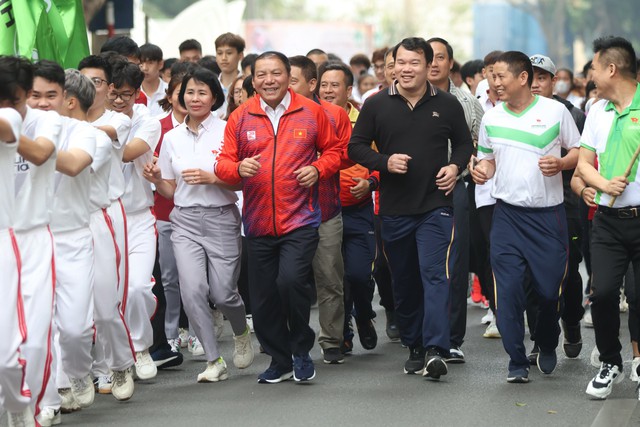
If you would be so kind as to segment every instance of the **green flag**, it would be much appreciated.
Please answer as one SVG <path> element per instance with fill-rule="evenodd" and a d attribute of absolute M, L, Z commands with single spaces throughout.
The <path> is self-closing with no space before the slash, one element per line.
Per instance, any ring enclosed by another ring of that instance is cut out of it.
<path fill-rule="evenodd" d="M 42 59 L 49 59 L 57 62 L 65 68 L 77 68 L 78 61 L 89 54 L 88 44 L 81 0 L 0 0 L 0 54 L 24 56 L 33 60 Z"/>

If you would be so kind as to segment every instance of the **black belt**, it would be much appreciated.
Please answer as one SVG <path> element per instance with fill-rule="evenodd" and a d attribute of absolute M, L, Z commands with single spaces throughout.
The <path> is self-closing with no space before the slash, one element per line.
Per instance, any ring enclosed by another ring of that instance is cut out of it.
<path fill-rule="evenodd" d="M 634 206 L 619 208 L 610 208 L 602 205 L 598 205 L 597 211 L 602 213 L 608 216 L 611 216 L 623 219 L 628 219 L 635 218 L 640 216 L 640 206 Z"/>

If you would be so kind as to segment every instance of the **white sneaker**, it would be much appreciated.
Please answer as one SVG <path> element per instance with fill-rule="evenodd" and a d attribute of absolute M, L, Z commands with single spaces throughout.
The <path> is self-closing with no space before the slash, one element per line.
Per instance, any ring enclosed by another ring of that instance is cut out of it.
<path fill-rule="evenodd" d="M 631 380 L 636 382 L 640 381 L 640 378 L 637 371 L 638 367 L 640 367 L 640 357 L 634 357 L 632 361 L 631 367 L 630 378 Z"/>
<path fill-rule="evenodd" d="M 242 369 L 249 367 L 252 363 L 254 359 L 254 351 L 252 343 L 250 330 L 247 324 L 245 331 L 242 335 L 233 337 L 234 343 L 233 363 L 237 368 Z"/>
<path fill-rule="evenodd" d="M 590 358 L 590 364 L 594 367 L 599 368 L 601 364 L 600 360 L 599 359 L 600 354 L 598 348 L 594 347 L 591 353 Z"/>
<path fill-rule="evenodd" d="M 142 380 L 145 380 L 153 378 L 157 375 L 157 368 L 147 349 L 141 352 L 136 352 L 136 360 L 135 364 L 136 372 L 137 377 Z"/>
<path fill-rule="evenodd" d="M 216 335 L 216 340 L 220 340 L 224 330 L 224 317 L 223 313 L 219 310 L 215 308 L 212 312 L 214 323 Z"/>
<path fill-rule="evenodd" d="M 583 318 L 583 322 L 585 326 L 585 327 L 592 328 L 593 328 L 593 324 L 592 315 L 590 310 L 587 310 L 584 315 Z"/>
<path fill-rule="evenodd" d="M 483 335 L 484 338 L 501 338 L 501 335 L 498 329 L 495 319 L 490 322 L 490 323 L 487 327 Z"/>
<path fill-rule="evenodd" d="M 487 314 L 481 318 L 481 324 L 489 325 L 494 319 L 494 315 L 492 311 L 490 310 L 488 310 Z"/>
<path fill-rule="evenodd" d="M 131 367 L 121 371 L 114 371 L 112 379 L 113 383 L 112 388 L 112 393 L 115 398 L 119 401 L 125 401 L 131 398 L 133 394 L 134 390 L 134 384 L 132 372 L 132 368 Z"/>
<path fill-rule="evenodd" d="M 90 375 L 85 376 L 87 377 L 81 378 L 69 378 L 71 383 L 71 390 L 77 402 L 81 408 L 85 408 L 90 406 L 94 403 L 95 391 Z"/>
<path fill-rule="evenodd" d="M 61 414 L 59 409 L 55 409 L 51 407 L 43 407 L 37 417 L 39 424 L 43 427 L 49 427 L 55 425 L 59 425 L 61 422 Z"/>
<path fill-rule="evenodd" d="M 97 392 L 100 394 L 111 394 L 112 389 L 111 376 L 109 375 L 102 375 L 97 378 Z"/>
<path fill-rule="evenodd" d="M 188 346 L 189 336 L 188 330 L 184 328 L 179 328 L 179 334 L 178 338 L 180 345 L 181 348 L 185 348 Z"/>
<path fill-rule="evenodd" d="M 9 412 L 8 417 L 9 427 L 34 427 L 36 426 L 34 417 L 32 412 L 30 408 L 26 408 L 23 412 L 15 413 Z"/>
<path fill-rule="evenodd" d="M 62 413 L 71 413 L 80 410 L 81 408 L 76 399 L 70 388 L 63 388 L 57 390 L 62 400 L 60 409 Z"/>
<path fill-rule="evenodd" d="M 251 332 L 251 333 L 255 333 L 254 328 L 252 316 L 251 314 L 247 315 L 246 316 L 246 322 Z"/>
<path fill-rule="evenodd" d="M 207 363 L 207 368 L 203 372 L 199 374 L 197 378 L 197 382 L 216 382 L 220 381 L 227 380 L 229 376 L 228 375 L 227 368 L 226 364 L 220 356 L 216 361 Z"/>
<path fill-rule="evenodd" d="M 189 343 L 188 347 L 188 351 L 192 353 L 194 357 L 195 356 L 200 356 L 205 354 L 205 351 L 198 338 L 194 336 L 190 336 L 188 342 Z"/>
<path fill-rule="evenodd" d="M 181 346 L 180 338 L 175 338 L 177 339 L 168 339 L 168 343 L 170 347 L 172 352 L 180 352 Z"/>
<path fill-rule="evenodd" d="M 611 392 L 614 384 L 622 381 L 623 377 L 621 369 L 615 365 L 603 362 L 598 373 L 589 383 L 586 390 L 586 393 L 598 399 L 605 399 Z"/>
<path fill-rule="evenodd" d="M 629 307 L 626 296 L 624 293 L 624 292 L 623 288 L 621 291 L 619 307 L 619 311 L 622 313 L 624 313 L 628 311 L 629 309 Z"/>

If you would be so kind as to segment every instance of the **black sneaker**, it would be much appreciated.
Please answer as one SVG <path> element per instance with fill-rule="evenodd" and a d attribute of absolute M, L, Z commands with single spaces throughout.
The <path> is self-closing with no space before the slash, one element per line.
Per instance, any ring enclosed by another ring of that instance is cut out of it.
<path fill-rule="evenodd" d="M 565 355 L 569 358 L 574 358 L 578 357 L 580 353 L 582 348 L 582 344 L 580 324 L 574 325 L 567 325 L 566 322 L 562 321 L 562 328 L 564 336 L 563 343 L 563 348 Z"/>
<path fill-rule="evenodd" d="M 386 333 L 388 337 L 392 342 L 396 342 L 400 341 L 400 332 L 397 326 L 395 319 L 395 311 L 391 310 L 386 310 Z"/>
<path fill-rule="evenodd" d="M 342 353 L 339 348 L 328 348 L 328 349 L 322 349 L 324 362 L 326 364 L 340 364 L 344 363 L 344 358 Z"/>
<path fill-rule="evenodd" d="M 161 369 L 173 367 L 181 365 L 183 362 L 183 356 L 180 352 L 176 352 L 169 349 L 159 348 L 150 354 L 157 368 Z"/>
<path fill-rule="evenodd" d="M 517 368 L 509 371 L 507 379 L 507 383 L 528 383 L 529 381 L 528 375 L 530 370 L 527 368 Z"/>
<path fill-rule="evenodd" d="M 537 344 L 534 343 L 534 345 L 531 351 L 528 356 L 528 358 L 530 365 L 537 365 L 538 353 L 539 355 L 540 350 Z"/>
<path fill-rule="evenodd" d="M 426 357 L 426 361 L 424 369 L 423 376 L 437 380 L 443 375 L 447 375 L 448 371 L 447 365 L 442 356 L 440 351 L 436 347 L 431 347 L 427 352 Z"/>
<path fill-rule="evenodd" d="M 362 322 L 360 321 L 356 321 L 359 339 L 361 344 L 363 348 L 367 350 L 371 350 L 375 348 L 377 344 L 377 335 L 374 324 L 372 318 Z"/>
<path fill-rule="evenodd" d="M 449 355 L 446 357 L 445 362 L 450 363 L 456 364 L 460 364 L 465 363 L 465 357 L 460 347 L 452 347 L 449 352 Z"/>
<path fill-rule="evenodd" d="M 555 350 L 551 351 L 545 351 L 541 350 L 538 355 L 537 360 L 537 365 L 540 371 L 544 374 L 551 374 L 555 370 L 557 363 L 557 356 Z"/>
<path fill-rule="evenodd" d="M 405 374 L 415 374 L 419 375 L 423 372 L 425 364 L 425 360 L 426 350 L 421 346 L 419 346 L 414 348 L 410 348 L 410 354 L 408 360 L 405 362 L 404 371 Z"/>

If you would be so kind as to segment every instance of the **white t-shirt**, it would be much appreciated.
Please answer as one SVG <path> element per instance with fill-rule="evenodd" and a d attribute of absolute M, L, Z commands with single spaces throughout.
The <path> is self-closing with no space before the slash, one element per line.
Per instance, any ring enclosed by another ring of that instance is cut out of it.
<path fill-rule="evenodd" d="M 561 148 L 570 149 L 579 147 L 580 135 L 573 119 L 564 105 L 552 99 L 535 96 L 534 101 L 522 112 L 518 114 L 511 112 L 504 103 L 492 109 L 485 114 L 481 126 L 478 144 L 478 158 L 483 159 L 495 159 L 496 169 L 492 194 L 494 198 L 516 206 L 536 208 L 555 206 L 563 203 L 563 186 L 561 173 L 546 178 L 539 169 L 538 161 L 541 157 L 549 155 L 561 158 Z"/>
<path fill-rule="evenodd" d="M 77 230 L 89 226 L 90 203 L 91 167 L 89 165 L 77 175 L 72 177 L 56 171 L 54 181 L 54 200 L 50 224 L 52 232 L 61 232 Z M 60 138 L 59 152 L 68 151 L 72 149 L 80 149 L 93 158 L 96 148 L 96 131 L 89 123 L 66 117 L 62 117 L 62 126 Z"/>
<path fill-rule="evenodd" d="M 15 210 L 15 194 L 16 156 L 22 125 L 22 117 L 17 111 L 11 108 L 0 108 L 0 120 L 6 121 L 11 128 L 14 141 L 10 142 L 0 141 L 0 200 L 0 230 L 5 230 L 13 226 Z"/>
<path fill-rule="evenodd" d="M 147 98 L 147 107 L 151 115 L 156 118 L 159 118 L 167 114 L 160 106 L 158 102 L 166 97 L 166 89 L 168 88 L 168 84 L 163 79 L 159 79 L 160 83 L 156 91 L 152 94 L 148 94 L 141 89 Z"/>
<path fill-rule="evenodd" d="M 153 154 L 161 135 L 161 126 L 159 121 L 150 115 L 148 109 L 143 105 L 139 104 L 135 104 L 133 109 L 132 124 L 131 130 L 127 144 L 131 142 L 134 138 L 138 138 L 146 142 L 149 147 L 149 150 L 131 162 L 122 164 L 122 169 L 125 180 L 125 190 L 122 200 L 126 213 L 131 213 L 138 212 L 153 206 L 154 202 L 153 192 L 151 185 L 142 175 L 145 166 L 153 161 Z"/>
<path fill-rule="evenodd" d="M 131 119 L 124 114 L 116 112 L 107 109 L 102 116 L 91 124 L 97 127 L 102 126 L 112 126 L 116 131 L 117 139 L 112 140 L 111 160 L 110 164 L 109 185 L 109 197 L 112 202 L 120 198 L 124 194 L 125 182 L 122 167 L 122 158 L 124 145 L 128 139 L 129 133 L 131 129 Z"/>
<path fill-rule="evenodd" d="M 111 203 L 109 196 L 109 182 L 111 170 L 112 158 L 112 141 L 106 133 L 98 129 L 95 129 L 96 143 L 96 148 L 91 167 L 90 207 L 91 213 L 103 208 L 107 208 Z"/>
<path fill-rule="evenodd" d="M 53 181 L 56 163 L 57 152 L 60 142 L 61 118 L 56 112 L 38 110 L 27 107 L 27 112 L 23 123 L 22 134 L 33 140 L 42 137 L 47 139 L 55 145 L 55 151 L 41 166 L 36 166 L 19 155 L 16 156 L 16 179 L 15 183 L 16 195 L 16 213 L 14 227 L 15 231 L 26 231 L 34 228 L 48 225 L 51 219 L 50 212 L 53 205 L 54 190 Z"/>
<path fill-rule="evenodd" d="M 213 172 L 213 166 L 217 159 L 223 144 L 224 131 L 226 123 L 213 113 L 201 123 L 196 134 L 184 123 L 165 134 L 159 157 L 158 164 L 161 170 L 163 179 L 175 180 L 177 185 L 174 197 L 174 205 L 181 207 L 219 207 L 235 203 L 238 199 L 235 192 L 224 189 L 217 185 L 193 185 L 185 183 L 182 177 L 182 171 L 186 169 L 201 169 L 208 172 Z"/>

